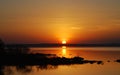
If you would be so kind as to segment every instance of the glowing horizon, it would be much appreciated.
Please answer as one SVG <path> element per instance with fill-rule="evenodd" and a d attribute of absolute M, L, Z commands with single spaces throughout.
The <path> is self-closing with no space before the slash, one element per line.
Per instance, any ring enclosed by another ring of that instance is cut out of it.
<path fill-rule="evenodd" d="M 72 43 L 119 43 L 120 41 L 120 8 L 119 10 L 120 5 L 120 1 L 118 0 L 73 0 L 24 0 L 19 0 L 21 1 L 13 0 L 1 0 L 0 3 L 1 12 L 0 13 L 0 38 L 2 38 L 5 42 L 6 43 L 61 43 L 62 38 L 63 39 L 70 40 L 67 42 Z"/>

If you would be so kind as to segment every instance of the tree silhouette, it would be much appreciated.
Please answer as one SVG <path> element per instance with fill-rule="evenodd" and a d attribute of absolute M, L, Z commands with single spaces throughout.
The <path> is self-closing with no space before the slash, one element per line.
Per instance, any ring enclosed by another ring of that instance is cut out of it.
<path fill-rule="evenodd" d="M 4 52 L 4 48 L 5 46 L 3 41 L 2 40 L 1 38 L 0 40 L 0 53 Z"/>

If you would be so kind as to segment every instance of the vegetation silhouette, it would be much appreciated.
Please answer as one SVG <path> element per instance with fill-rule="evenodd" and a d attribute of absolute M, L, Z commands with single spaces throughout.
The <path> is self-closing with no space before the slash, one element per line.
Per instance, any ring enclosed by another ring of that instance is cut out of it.
<path fill-rule="evenodd" d="M 96 64 L 101 65 L 99 64 L 103 65 L 104 64 L 103 61 L 99 60 L 100 61 L 96 60 L 85 60 L 84 58 L 77 56 L 70 58 L 63 57 L 59 57 L 55 54 L 45 54 L 39 53 L 35 54 L 29 53 L 30 49 L 29 50 L 29 46 L 25 45 L 13 45 L 15 46 L 11 45 L 13 46 L 8 45 L 10 46 L 3 44 L 5 43 L 1 40 L 3 39 L 0 39 L 0 75 L 4 75 L 3 71 L 7 65 L 7 67 L 10 66 L 15 66 L 17 71 L 20 71 L 24 73 L 28 73 L 32 71 L 32 66 L 37 65 L 37 69 L 43 70 L 47 69 L 45 70 L 50 69 L 54 69 L 58 68 L 59 65 L 66 65 L 81 64 Z M 62 46 L 63 45 L 54 44 L 56 45 L 51 44 L 53 45 L 48 45 L 50 47 L 58 45 L 58 46 Z M 9 70 L 11 68 L 8 68 L 9 72 L 8 70 L 9 74 L 13 75 L 12 74 L 12 72 L 13 71 Z M 114 62 L 116 62 L 120 63 L 120 59 L 119 59 Z M 42 47 L 47 46 L 45 43 L 43 46 L 40 47 Z M 75 45 L 71 45 L 69 46 L 73 46 Z M 78 46 L 80 46 L 79 44 Z M 109 60 L 108 62 L 110 62 Z"/>
<path fill-rule="evenodd" d="M 120 63 L 120 59 L 118 59 L 114 62 L 116 62 Z"/>
<path fill-rule="evenodd" d="M 4 69 L 4 67 L 2 66 L 0 66 L 0 75 L 4 75 L 3 71 Z"/>
<path fill-rule="evenodd" d="M 28 73 L 32 72 L 33 70 L 32 71 L 32 66 L 37 65 L 37 69 L 40 70 L 46 70 L 53 69 L 57 69 L 59 65 L 66 65 L 81 64 L 88 64 L 86 63 L 92 64 L 96 63 L 97 64 L 103 64 L 103 63 L 102 61 L 88 60 L 84 60 L 84 58 L 80 57 L 67 58 L 63 57 L 55 57 L 49 58 L 48 56 L 52 54 L 46 54 L 48 55 L 44 54 L 35 55 L 33 54 L 34 55 L 31 54 L 27 55 L 29 54 L 25 55 L 27 54 L 21 54 L 19 55 L 7 55 L 5 59 L 3 59 L 0 63 L 0 75 L 4 75 L 4 70 L 8 72 L 9 75 L 12 75 L 13 74 L 12 67 L 13 66 L 15 66 L 17 71 L 19 71 L 25 74 Z M 9 68 L 10 67 L 12 68 Z M 8 70 L 5 70 L 6 69 Z"/>
<path fill-rule="evenodd" d="M 47 64 L 56 65 L 61 65 L 76 64 L 84 64 L 88 63 L 92 64 L 95 63 L 99 64 L 103 64 L 103 62 L 102 61 L 90 60 L 84 60 L 84 58 L 80 57 L 67 58 L 65 57 L 58 57 L 53 54 L 2 54 L 4 55 L 0 55 L 0 61 L 1 59 L 0 65 L 20 65 L 18 64 L 25 65 L 49 65 Z"/>
<path fill-rule="evenodd" d="M 32 72 L 33 70 L 32 71 L 32 66 L 36 65 L 38 66 L 37 69 L 40 70 L 46 70 L 53 69 L 57 69 L 59 65 L 67 65 L 80 64 L 84 64 L 88 63 L 92 64 L 96 63 L 97 64 L 103 64 L 103 62 L 102 61 L 88 60 L 84 60 L 84 58 L 80 57 L 67 58 L 65 57 L 58 57 L 53 54 L 7 54 L 9 53 L 1 55 L 0 56 L 0 61 L 1 59 L 0 66 L 0 75 L 4 75 L 4 70 L 8 72 L 7 73 L 10 75 L 13 75 L 13 71 L 12 68 L 8 68 L 10 66 L 15 66 L 17 71 L 19 71 L 25 74 L 28 73 Z M 6 66 L 7 68 L 5 68 Z M 8 70 L 5 70 L 6 69 Z"/>
<path fill-rule="evenodd" d="M 5 49 L 5 45 L 1 38 L 0 39 L 0 53 L 4 53 L 5 52 L 4 47 Z"/>
<path fill-rule="evenodd" d="M 58 57 L 57 55 L 53 54 L 38 54 L 40 53 L 34 54 L 28 54 L 29 50 L 30 49 L 26 46 L 16 46 L 18 45 L 14 46 L 5 46 L 4 42 L 0 39 L 0 61 L 1 59 L 0 65 L 20 65 L 18 64 L 25 65 L 45 65 L 49 64 L 54 65 L 62 65 L 67 64 L 65 65 L 70 64 L 83 64 L 88 63 L 92 64 L 95 63 L 100 64 L 104 63 L 102 61 L 88 60 L 84 60 L 84 58 L 80 57 L 67 58 L 65 57 Z"/>
<path fill-rule="evenodd" d="M 42 65 L 34 66 L 22 65 L 18 65 L 16 66 L 0 66 L 0 75 L 14 75 L 15 72 L 19 72 L 23 74 L 24 75 L 28 74 L 32 72 L 36 69 L 37 71 L 46 70 L 51 70 L 59 68 L 58 67 L 58 65 L 53 65 L 55 66 L 51 65 Z"/>

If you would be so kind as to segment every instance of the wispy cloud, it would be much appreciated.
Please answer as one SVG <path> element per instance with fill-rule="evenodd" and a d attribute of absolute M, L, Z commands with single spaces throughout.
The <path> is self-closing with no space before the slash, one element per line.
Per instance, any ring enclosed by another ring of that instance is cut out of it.
<path fill-rule="evenodd" d="M 77 30 L 84 29 L 82 27 L 71 27 L 72 30 Z"/>

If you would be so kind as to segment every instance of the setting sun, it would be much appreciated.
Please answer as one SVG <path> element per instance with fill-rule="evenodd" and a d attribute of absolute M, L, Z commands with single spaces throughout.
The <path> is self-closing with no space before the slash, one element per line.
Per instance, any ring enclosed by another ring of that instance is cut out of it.
<path fill-rule="evenodd" d="M 64 40 L 63 39 L 62 44 L 66 44 L 66 40 Z"/>

